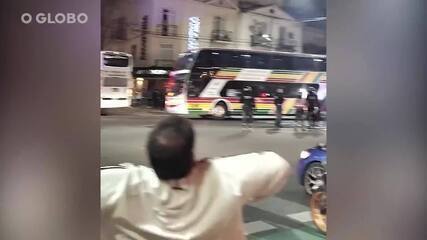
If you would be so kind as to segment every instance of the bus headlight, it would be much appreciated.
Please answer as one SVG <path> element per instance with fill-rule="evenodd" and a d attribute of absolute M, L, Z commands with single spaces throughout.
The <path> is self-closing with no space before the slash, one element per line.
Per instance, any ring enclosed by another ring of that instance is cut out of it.
<path fill-rule="evenodd" d="M 307 158 L 311 155 L 310 152 L 306 151 L 302 151 L 300 154 L 300 158 L 302 159 L 306 159 Z"/>
<path fill-rule="evenodd" d="M 133 94 L 133 90 L 131 89 L 127 89 L 127 94 L 128 96 L 132 96 Z"/>

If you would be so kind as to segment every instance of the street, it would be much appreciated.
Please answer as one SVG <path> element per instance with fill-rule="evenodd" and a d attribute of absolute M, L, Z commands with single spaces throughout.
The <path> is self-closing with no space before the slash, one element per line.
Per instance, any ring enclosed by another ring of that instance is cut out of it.
<path fill-rule="evenodd" d="M 316 230 L 311 221 L 308 205 L 309 198 L 305 194 L 302 186 L 297 182 L 295 170 L 300 151 L 313 146 L 320 142 L 326 142 L 326 129 L 314 129 L 307 131 L 295 131 L 292 127 L 293 121 L 284 122 L 284 128 L 277 132 L 272 129 L 273 121 L 269 120 L 256 120 L 254 132 L 242 132 L 240 120 L 215 120 L 193 119 L 196 136 L 195 154 L 197 158 L 227 156 L 252 152 L 267 151 L 274 151 L 289 161 L 293 169 L 293 173 L 284 189 L 274 196 L 259 202 L 253 203 L 244 208 L 244 215 L 246 230 L 249 239 L 324 239 L 325 237 Z M 145 144 L 149 133 L 157 122 L 168 114 L 158 111 L 150 111 L 138 109 L 134 110 L 101 116 L 101 165 L 106 166 L 126 162 L 147 165 L 147 159 L 145 151 Z"/>

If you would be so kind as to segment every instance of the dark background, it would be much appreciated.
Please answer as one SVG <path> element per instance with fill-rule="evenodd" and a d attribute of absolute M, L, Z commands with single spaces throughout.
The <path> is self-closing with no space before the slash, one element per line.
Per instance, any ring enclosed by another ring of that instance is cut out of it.
<path fill-rule="evenodd" d="M 405 1 L 391 0 L 364 0 L 354 1 L 328 0 L 327 48 L 328 52 L 328 198 L 328 239 L 334 240 L 373 239 L 397 240 L 402 239 L 427 239 L 426 224 L 427 187 L 423 186 L 427 181 L 427 139 L 426 118 L 427 102 L 426 95 L 427 67 L 426 34 L 426 0 Z"/>
<path fill-rule="evenodd" d="M 99 87 L 100 1 L 43 1 L 17 0 L 0 2 L 0 82 L 0 239 L 99 239 Z M 422 0 L 404 1 L 390 0 L 374 1 L 366 0 L 354 1 L 328 0 L 328 108 L 329 112 L 328 135 L 329 154 L 328 167 L 329 214 L 328 239 L 338 240 L 365 239 L 426 239 L 426 140 L 426 48 L 426 3 Z M 85 12 L 89 17 L 88 23 L 81 25 L 25 25 L 20 22 L 22 12 Z"/>
<path fill-rule="evenodd" d="M 31 239 L 56 240 L 99 239 L 99 165 L 100 161 L 99 94 L 100 8 L 99 1 L 85 1 L 81 0 L 65 1 L 41 0 L 43 1 L 16 0 L 0 2 L 0 50 L 0 210 L 0 239 L 5 240 Z M 20 18 L 25 11 L 34 14 L 40 12 L 62 13 L 71 12 L 77 13 L 84 12 L 90 17 L 86 24 L 42 24 L 22 24 Z"/>

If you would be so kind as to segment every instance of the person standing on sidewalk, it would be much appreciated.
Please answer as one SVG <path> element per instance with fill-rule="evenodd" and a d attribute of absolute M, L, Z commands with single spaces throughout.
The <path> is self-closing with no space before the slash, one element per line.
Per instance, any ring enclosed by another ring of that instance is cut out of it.
<path fill-rule="evenodd" d="M 290 165 L 285 159 L 273 152 L 252 153 L 222 158 L 195 160 L 193 147 L 195 139 L 194 132 L 190 121 L 179 116 L 171 116 L 160 122 L 151 133 L 147 145 L 148 155 L 152 168 L 127 164 L 115 167 L 111 167 L 101 170 L 101 189 L 100 193 L 101 211 L 101 240 L 112 239 L 116 236 L 120 236 L 125 239 L 190 240 L 246 240 L 242 210 L 243 205 L 272 195 L 282 189 L 291 174 Z"/>
<path fill-rule="evenodd" d="M 314 127 L 315 127 L 320 117 L 319 102 L 316 90 L 314 87 L 309 87 L 307 96 L 306 100 L 307 110 L 308 110 L 307 119 L 309 122 L 309 126 Z"/>
<path fill-rule="evenodd" d="M 165 97 L 166 93 L 163 87 L 162 90 L 161 88 L 159 95 L 160 93 L 160 109 L 163 110 L 165 109 Z"/>
<path fill-rule="evenodd" d="M 156 88 L 153 92 L 153 108 L 157 108 L 156 109 L 160 108 L 160 100 L 161 96 L 160 96 L 161 94 L 159 90 L 157 89 Z"/>
<path fill-rule="evenodd" d="M 282 88 L 278 88 L 274 96 L 274 102 L 276 109 L 276 114 L 275 127 L 277 128 L 281 128 L 282 114 L 283 109 L 282 107 L 284 98 L 283 95 L 284 92 Z"/>
<path fill-rule="evenodd" d="M 243 88 L 240 101 L 243 105 L 242 107 L 243 113 L 242 119 L 243 127 L 249 128 L 252 129 L 253 117 L 253 110 L 255 106 L 255 101 L 253 91 L 251 86 L 248 85 Z"/>

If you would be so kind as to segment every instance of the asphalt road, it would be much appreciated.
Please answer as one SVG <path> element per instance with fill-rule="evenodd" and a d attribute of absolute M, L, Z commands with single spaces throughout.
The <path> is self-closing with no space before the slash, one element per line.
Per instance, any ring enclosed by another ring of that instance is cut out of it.
<path fill-rule="evenodd" d="M 307 131 L 296 131 L 291 127 L 295 124 L 291 121 L 283 123 L 285 127 L 279 131 L 272 130 L 273 122 L 268 120 L 257 120 L 253 132 L 242 132 L 240 121 L 236 120 L 211 120 L 193 119 L 196 137 L 195 155 L 200 158 L 224 156 L 263 151 L 274 151 L 289 161 L 292 167 L 296 166 L 300 151 L 313 146 L 320 142 L 326 142 L 326 129 L 315 129 Z M 312 225 L 308 210 L 308 198 L 305 194 L 302 187 L 297 183 L 296 175 L 293 175 L 283 190 L 274 196 L 248 206 L 244 208 L 244 214 L 247 232 L 250 239 L 325 239 Z M 101 118 L 101 165 L 105 166 L 126 162 L 147 165 L 147 160 L 145 145 L 148 135 L 156 123 L 168 114 L 160 112 L 141 110 L 135 110 L 127 112 L 103 116 Z"/>

